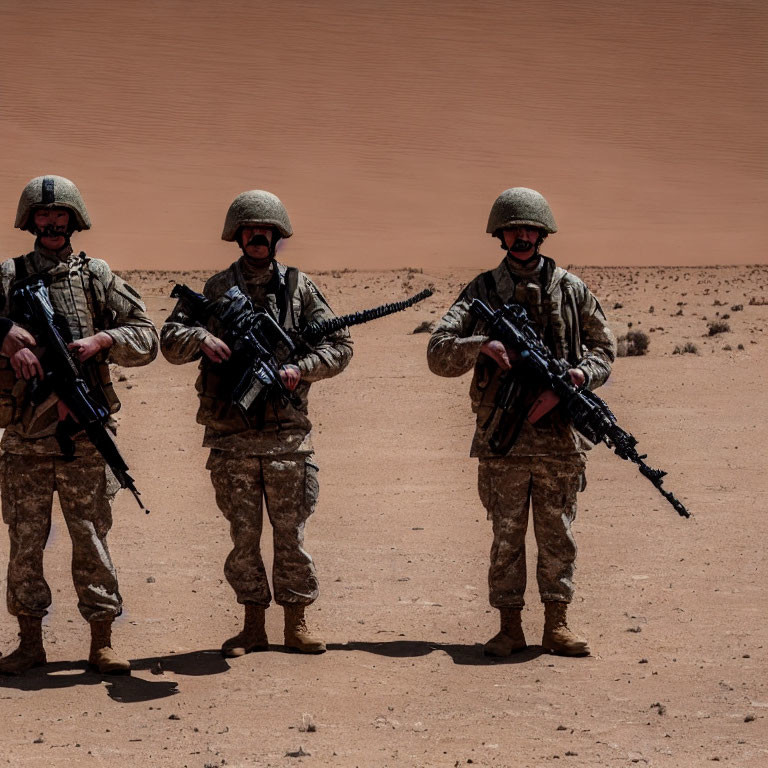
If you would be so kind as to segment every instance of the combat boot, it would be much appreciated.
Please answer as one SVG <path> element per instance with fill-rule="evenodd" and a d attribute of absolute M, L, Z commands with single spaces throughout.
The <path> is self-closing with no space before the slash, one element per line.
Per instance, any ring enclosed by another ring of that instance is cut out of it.
<path fill-rule="evenodd" d="M 304 614 L 306 608 L 301 605 L 284 605 L 285 619 L 284 641 L 286 648 L 297 652 L 318 654 L 326 651 L 325 643 L 318 638 L 312 636 L 308 630 Z"/>
<path fill-rule="evenodd" d="M 34 667 L 44 665 L 47 661 L 42 638 L 42 618 L 25 615 L 18 616 L 20 642 L 18 648 L 6 657 L 0 660 L 0 675 L 18 675 Z"/>
<path fill-rule="evenodd" d="M 89 664 L 96 668 L 100 674 L 129 674 L 131 667 L 129 661 L 120 657 L 111 646 L 111 637 L 112 619 L 90 622 L 91 634 L 91 644 L 89 658 Z"/>
<path fill-rule="evenodd" d="M 566 617 L 568 604 L 564 602 L 551 601 L 544 603 L 545 611 L 545 622 L 542 640 L 543 648 L 555 654 L 565 656 L 583 656 L 591 654 L 588 642 L 571 631 L 567 624 Z"/>
<path fill-rule="evenodd" d="M 268 640 L 265 627 L 265 608 L 251 603 L 246 603 L 244 623 L 242 631 L 224 642 L 220 650 L 224 657 L 239 657 L 251 652 L 268 650 Z"/>
<path fill-rule="evenodd" d="M 506 657 L 527 647 L 523 631 L 521 619 L 521 609 L 511 608 L 500 608 L 500 631 L 484 645 L 484 655 L 492 657 Z"/>

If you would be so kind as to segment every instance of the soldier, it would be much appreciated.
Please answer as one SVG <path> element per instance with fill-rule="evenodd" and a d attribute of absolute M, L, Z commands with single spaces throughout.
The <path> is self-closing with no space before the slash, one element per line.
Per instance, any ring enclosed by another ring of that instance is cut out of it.
<path fill-rule="evenodd" d="M 28 395 L 26 381 L 44 376 L 33 337 L 14 332 L 13 326 L 2 346 L 20 383 L 14 390 L 12 406 L 3 409 L 5 431 L 0 444 L 0 485 L 2 496 L 2 515 L 10 534 L 7 598 L 9 612 L 19 619 L 20 646 L 0 663 L 0 674 L 17 674 L 46 662 L 41 623 L 51 603 L 51 592 L 43 574 L 43 553 L 50 529 L 53 494 L 56 490 L 72 542 L 72 572 L 81 614 L 91 626 L 90 664 L 104 674 L 128 673 L 131 665 L 111 648 L 111 623 L 123 610 L 115 571 L 106 542 L 112 522 L 111 504 L 119 484 L 83 431 L 74 437 L 74 458 L 65 458 L 56 436 L 57 424 L 69 414 L 63 403 L 53 394 L 37 405 Z M 82 365 L 83 375 L 113 414 L 121 407 L 110 380 L 108 362 L 131 367 L 150 363 L 157 355 L 158 335 L 138 294 L 101 260 L 74 253 L 70 243 L 72 233 L 92 227 L 79 189 L 69 179 L 51 175 L 31 179 L 21 194 L 15 226 L 36 235 L 34 251 L 0 265 L 0 314 L 14 319 L 13 283 L 33 274 L 45 276 L 52 305 L 71 333 L 70 351 Z M 19 349 L 6 348 L 10 338 Z"/>
<path fill-rule="evenodd" d="M 203 445 L 211 449 L 207 464 L 220 510 L 229 522 L 233 548 L 225 563 L 225 574 L 245 612 L 243 630 L 222 644 L 222 653 L 229 658 L 269 648 L 265 625 L 265 611 L 272 599 L 260 548 L 264 502 L 272 525 L 274 542 L 273 584 L 276 602 L 284 608 L 284 646 L 303 653 L 324 653 L 325 643 L 308 632 L 304 609 L 318 598 L 318 583 L 313 560 L 303 547 L 304 527 L 315 506 L 318 493 L 317 466 L 314 462 L 308 406 L 310 383 L 337 375 L 347 366 L 353 352 L 347 332 L 339 332 L 314 347 L 292 364 L 283 365 L 279 373 L 287 388 L 298 397 L 297 405 L 269 403 L 257 418 L 245 419 L 231 402 L 216 367 L 232 354 L 213 317 L 205 327 L 194 326 L 183 299 L 179 301 L 161 330 L 161 349 L 168 362 L 181 364 L 200 359 L 200 373 L 196 385 L 200 401 L 197 420 L 206 426 Z M 236 285 L 257 305 L 266 309 L 288 332 L 299 332 L 308 323 L 334 317 L 323 295 L 306 275 L 274 260 L 277 242 L 294 234 L 282 201 L 268 191 L 254 190 L 237 195 L 227 212 L 222 239 L 237 243 L 243 253 L 238 260 L 206 282 L 203 294 L 213 301 Z"/>
<path fill-rule="evenodd" d="M 502 414 L 494 413 L 494 397 L 503 376 L 519 376 L 524 393 L 524 376 L 517 371 L 514 356 L 500 341 L 491 341 L 467 308 L 474 297 L 497 309 L 510 300 L 523 304 L 550 350 L 571 364 L 569 374 L 574 385 L 596 388 L 608 378 L 615 355 L 615 342 L 600 305 L 582 281 L 539 252 L 543 240 L 558 230 L 545 197 L 528 188 L 509 188 L 493 204 L 486 232 L 499 239 L 506 254 L 500 266 L 475 278 L 463 291 L 432 333 L 428 348 L 429 369 L 440 376 L 459 376 L 474 368 L 470 396 L 478 420 L 470 455 L 479 458 L 478 492 L 494 528 L 489 573 L 490 604 L 500 611 L 500 632 L 483 646 L 486 656 L 505 657 L 526 647 L 521 620 L 526 582 L 525 537 L 531 505 L 538 551 L 537 581 L 546 612 L 542 646 L 553 653 L 572 656 L 589 654 L 588 644 L 568 628 L 565 614 L 573 594 L 573 577 L 576 547 L 571 528 L 576 512 L 576 493 L 584 488 L 585 451 L 590 447 L 555 409 L 533 424 L 526 416 L 532 400 L 520 398 L 512 407 L 522 414 L 521 432 L 505 456 L 494 453 L 489 442 Z"/>

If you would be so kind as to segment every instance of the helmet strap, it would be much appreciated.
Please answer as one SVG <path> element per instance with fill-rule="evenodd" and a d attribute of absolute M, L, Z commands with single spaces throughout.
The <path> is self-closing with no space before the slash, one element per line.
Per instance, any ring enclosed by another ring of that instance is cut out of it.
<path fill-rule="evenodd" d="M 539 236 L 535 242 L 531 256 L 524 260 L 521 259 L 516 256 L 512 256 L 512 252 L 505 243 L 502 230 L 497 230 L 494 236 L 498 238 L 500 242 L 500 247 L 517 263 L 521 265 L 528 265 L 534 260 L 539 258 L 540 256 L 539 250 L 541 245 L 549 233 L 539 229 Z"/>
<path fill-rule="evenodd" d="M 273 234 L 272 241 L 269 245 L 269 260 L 274 260 L 276 253 L 276 248 L 278 241 L 283 237 L 277 229 L 273 228 L 272 230 Z M 236 239 L 243 253 L 246 258 L 251 258 L 246 251 L 246 245 L 243 241 L 242 230 L 241 226 L 236 233 Z"/>

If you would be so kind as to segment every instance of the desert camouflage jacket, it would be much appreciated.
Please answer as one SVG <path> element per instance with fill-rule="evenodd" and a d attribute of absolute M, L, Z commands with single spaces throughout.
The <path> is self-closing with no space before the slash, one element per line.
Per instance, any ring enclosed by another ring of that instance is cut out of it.
<path fill-rule="evenodd" d="M 301 380 L 295 391 L 300 401 L 297 406 L 268 404 L 265 410 L 263 428 L 257 429 L 245 421 L 235 406 L 224 397 L 216 367 L 202 353 L 200 343 L 210 334 L 221 337 L 222 332 L 215 318 L 210 319 L 206 327 L 199 327 L 185 312 L 184 301 L 179 301 L 161 329 L 161 347 L 163 354 L 170 363 L 179 364 L 200 360 L 200 371 L 196 384 L 200 403 L 196 420 L 206 427 L 203 445 L 218 450 L 236 451 L 245 455 L 264 455 L 312 452 L 311 423 L 308 417 L 308 396 L 311 383 L 337 375 L 347 366 L 352 355 L 352 342 L 346 330 L 336 333 L 306 351 L 295 363 L 301 371 Z M 335 316 L 320 291 L 304 273 L 295 271 L 295 289 L 286 282 L 287 268 L 274 260 L 267 269 L 253 269 L 241 258 L 227 269 L 213 276 L 206 284 L 203 293 L 211 300 L 217 299 L 233 286 L 237 286 L 258 305 L 268 310 L 275 319 L 280 319 L 286 331 L 299 333 L 310 322 L 327 320 Z"/>
<path fill-rule="evenodd" d="M 554 264 L 552 260 L 543 256 L 541 270 L 529 276 L 507 257 L 496 269 L 480 275 L 468 284 L 432 333 L 427 352 L 429 368 L 436 374 L 449 377 L 460 376 L 474 368 L 470 394 L 477 424 L 470 455 L 483 458 L 497 455 L 490 450 L 489 439 L 497 424 L 500 414 L 489 421 L 502 372 L 492 359 L 478 352 L 487 338 L 482 325 L 469 311 L 469 304 L 473 298 L 481 299 L 495 310 L 512 299 L 524 305 L 547 345 L 558 358 L 564 359 L 585 373 L 587 386 L 591 389 L 599 387 L 608 378 L 615 355 L 615 340 L 599 303 L 579 278 Z M 558 411 L 554 410 L 534 425 L 525 421 L 519 437 L 508 455 L 520 456 L 576 454 L 592 447 L 568 425 Z"/>
<path fill-rule="evenodd" d="M 38 245 L 35 250 L 23 257 L 27 275 L 45 273 L 51 280 L 48 291 L 54 311 L 65 319 L 73 341 L 101 331 L 108 333 L 114 339 L 111 348 L 83 364 L 83 374 L 90 384 L 100 390 L 113 414 L 121 407 L 111 382 L 108 363 L 114 363 L 125 367 L 146 365 L 156 357 L 158 350 L 158 334 L 138 293 L 110 269 L 106 262 L 88 257 L 83 253 L 75 254 L 69 249 L 56 255 Z M 36 407 L 27 402 L 22 384 L 16 391 L 19 406 L 11 424 L 6 428 L 0 447 L 6 452 L 57 455 L 61 450 L 54 436 L 58 422 L 57 399 L 54 394 Z M 16 264 L 13 258 L 0 264 L 0 315 L 16 319 L 10 289 L 16 277 Z M 77 452 L 91 453 L 90 444 L 76 439 Z M 7 360 L 3 359 L 3 364 L 8 371 Z"/>

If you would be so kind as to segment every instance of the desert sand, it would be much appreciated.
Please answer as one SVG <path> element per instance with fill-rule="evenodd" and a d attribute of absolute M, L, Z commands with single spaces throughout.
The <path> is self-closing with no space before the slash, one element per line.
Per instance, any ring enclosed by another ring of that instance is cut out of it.
<path fill-rule="evenodd" d="M 434 286 L 436 295 L 412 309 L 354 330 L 355 356 L 343 375 L 312 387 L 311 404 L 322 483 L 319 506 L 307 529 L 307 546 L 318 564 L 322 594 L 308 616 L 330 645 L 325 656 L 303 657 L 281 652 L 281 610 L 267 611 L 271 651 L 225 661 L 216 649 L 237 628 L 242 614 L 221 572 L 230 541 L 207 477 L 193 389 L 196 366 L 173 367 L 161 359 L 146 368 L 124 370 L 119 442 L 152 514 L 144 516 L 128 493 L 117 498 L 111 544 L 126 608 L 116 625 L 115 643 L 134 660 L 132 677 L 104 679 L 86 670 L 87 627 L 78 614 L 69 573 L 70 544 L 58 510 L 45 563 L 55 602 L 44 628 L 50 664 L 19 679 L 0 679 L 0 763 L 16 766 L 167 766 L 196 768 L 270 766 L 702 766 L 714 761 L 744 768 L 768 763 L 768 658 L 765 469 L 768 411 L 765 398 L 768 267 L 717 268 L 574 268 L 600 297 L 615 331 L 645 330 L 651 341 L 647 356 L 620 358 L 602 394 L 649 455 L 649 462 L 670 472 L 666 482 L 695 515 L 684 521 L 635 470 L 601 445 L 592 450 L 575 530 L 580 549 L 572 621 L 592 642 L 593 657 L 572 660 L 543 654 L 539 647 L 542 613 L 532 578 L 523 619 L 530 648 L 506 661 L 484 659 L 480 645 L 496 631 L 496 617 L 487 604 L 486 573 L 491 529 L 476 494 L 476 463 L 467 456 L 473 425 L 467 393 L 470 378 L 442 379 L 429 374 L 425 359 L 426 335 L 411 333 L 418 324 L 438 318 L 472 274 L 472 270 L 334 271 L 314 274 L 337 312 L 350 312 Z M 204 273 L 137 272 L 126 275 L 145 295 L 153 318 L 161 323 L 173 304 L 167 295 L 175 279 L 200 289 Z M 15 624 L 7 615 L 0 620 L 0 646 L 6 653 L 15 642 Z M 709 337 L 708 323 L 725 315 L 731 331 Z M 672 354 L 690 340 L 699 354 Z M 0 562 L 6 561 L 7 541 L 1 538 Z M 531 575 L 535 546 L 528 552 Z"/>

